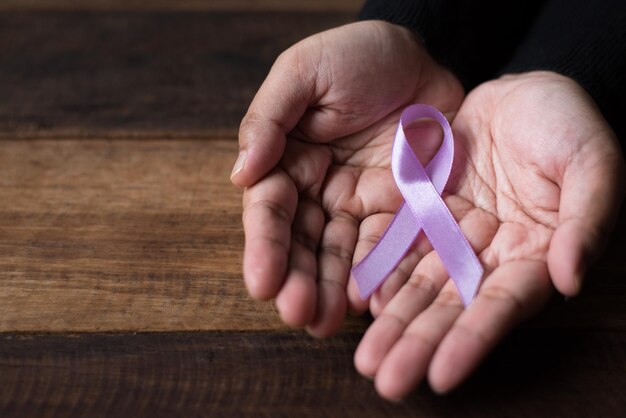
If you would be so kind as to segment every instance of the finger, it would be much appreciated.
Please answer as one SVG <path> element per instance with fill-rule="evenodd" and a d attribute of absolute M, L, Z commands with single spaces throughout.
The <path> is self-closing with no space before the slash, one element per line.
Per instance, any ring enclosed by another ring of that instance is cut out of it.
<path fill-rule="evenodd" d="M 354 265 L 362 260 L 371 250 L 376 244 L 393 218 L 393 214 L 389 213 L 376 213 L 364 219 L 359 226 L 359 235 L 355 247 L 353 262 Z M 349 280 L 347 291 L 349 310 L 356 314 L 360 314 L 366 311 L 369 305 L 369 299 L 362 300 L 357 285 L 352 274 Z"/>
<path fill-rule="evenodd" d="M 422 378 L 419 368 L 425 368 L 422 357 L 409 357 L 406 361 L 415 361 L 415 368 L 412 373 L 402 373 L 393 377 L 393 371 L 398 367 L 393 359 L 397 354 L 388 361 L 386 357 L 395 347 L 409 323 L 409 329 L 417 325 L 419 337 L 429 338 L 434 342 L 433 336 L 439 334 L 439 341 L 448 329 L 441 326 L 442 321 L 437 316 L 438 311 L 447 318 L 452 305 L 461 304 L 452 281 L 443 286 L 449 276 L 437 254 L 432 250 L 420 262 L 408 281 L 388 304 L 367 333 L 357 350 L 355 360 L 357 367 L 362 373 L 377 376 L 377 388 L 391 398 L 398 397 L 403 390 Z M 473 248 L 480 254 L 483 263 L 482 255 L 492 240 L 495 226 L 493 220 L 481 210 L 467 208 L 458 198 L 447 196 L 446 202 L 460 218 L 459 224 Z M 388 313 L 405 324 L 404 328 L 387 320 L 379 326 L 375 324 Z M 387 370 L 379 380 L 383 362 L 387 365 Z M 422 312 L 434 300 L 434 305 Z M 408 336 L 411 341 L 417 337 Z M 377 329 L 384 330 L 379 335 Z M 401 353 L 405 349 L 398 349 Z"/>
<path fill-rule="evenodd" d="M 314 202 L 305 198 L 301 198 L 298 205 L 292 228 L 292 236 L 288 270 L 285 282 L 278 294 L 275 303 L 283 321 L 290 326 L 302 327 L 313 321 L 317 302 L 317 248 L 325 221 L 322 209 Z"/>
<path fill-rule="evenodd" d="M 369 328 L 357 348 L 354 359 L 357 370 L 365 376 L 372 376 L 376 375 L 384 358 L 402 335 L 409 323 L 433 301 L 448 278 L 448 274 L 436 252 L 429 252 L 418 265 L 408 282 L 399 291 Z"/>
<path fill-rule="evenodd" d="M 488 246 L 492 239 L 495 230 L 497 230 L 497 219 L 486 214 L 483 211 L 476 209 L 466 201 L 458 197 L 452 196 L 445 196 L 446 205 L 453 209 L 455 217 L 459 218 L 459 224 L 473 248 L 480 253 Z M 374 316 L 378 315 L 407 279 L 409 276 L 400 274 L 391 276 L 384 282 L 380 289 L 371 297 L 370 308 Z M 432 245 L 421 232 L 407 257 L 412 257 L 415 252 L 419 261 L 425 253 L 426 254 L 432 250 Z M 406 271 L 410 271 L 407 264 Z"/>
<path fill-rule="evenodd" d="M 352 315 L 359 316 L 363 314 L 368 310 L 369 302 L 370 298 L 363 300 L 360 296 L 358 288 L 356 282 L 351 275 L 348 282 L 347 291 L 347 309 Z"/>
<path fill-rule="evenodd" d="M 432 251 L 432 246 L 423 233 L 421 232 L 405 257 L 394 271 L 389 276 L 371 297 L 370 306 L 370 310 L 374 317 L 378 317 L 390 301 L 398 292 L 401 288 L 410 278 L 416 266 L 424 256 Z"/>
<path fill-rule="evenodd" d="M 243 198 L 243 223 L 245 235 L 245 246 L 243 264 L 244 281 L 251 296 L 257 299 L 269 299 L 276 295 L 283 283 L 285 277 L 291 237 L 291 224 L 296 210 L 297 200 L 297 192 L 293 183 L 285 173 L 279 170 L 275 170 L 261 181 L 245 190 Z"/>
<path fill-rule="evenodd" d="M 428 376 L 431 387 L 438 393 L 445 393 L 457 385 L 469 375 L 487 354 L 513 326 L 535 313 L 546 304 L 550 296 L 552 287 L 546 265 L 543 261 L 527 260 L 516 260 L 500 266 L 486 279 L 474 301 L 456 320 L 439 345 L 430 364 Z"/>
<path fill-rule="evenodd" d="M 309 258 L 309 250 L 297 241 L 292 241 L 291 250 L 289 257 L 290 261 L 294 265 L 289 267 L 286 278 L 282 287 L 276 296 L 275 305 L 284 323 L 293 327 L 302 327 L 309 323 L 313 320 L 315 313 L 317 298 L 317 287 L 314 274 L 308 270 Z"/>
<path fill-rule="evenodd" d="M 415 268 L 424 255 L 432 250 L 432 247 L 427 239 L 421 234 L 398 265 L 383 282 L 368 300 L 362 300 L 355 280 L 351 275 L 348 287 L 348 300 L 351 311 L 357 313 L 362 313 L 368 308 L 376 318 L 391 299 L 407 281 Z M 364 219 L 361 223 L 359 229 L 359 238 L 356 244 L 354 259 L 354 264 L 360 262 L 373 248 L 377 244 L 384 232 L 391 222 L 394 216 L 390 213 L 377 213 Z"/>
<path fill-rule="evenodd" d="M 463 305 L 453 282 L 448 281 L 432 304 L 416 318 L 410 324 L 382 361 L 377 374 L 375 383 L 378 393 L 385 398 L 393 400 L 403 398 L 425 377 L 429 363 L 438 345 L 443 337 L 463 310 Z"/>
<path fill-rule="evenodd" d="M 258 91 L 240 125 L 239 134 L 239 156 L 232 170 L 231 181 L 238 186 L 251 186 L 275 166 L 283 154 L 286 136 L 296 125 L 313 98 L 315 86 L 315 66 L 310 57 L 298 53 L 298 48 L 293 47 L 283 53 L 276 61 L 266 79 Z"/>
<path fill-rule="evenodd" d="M 318 252 L 318 304 L 314 321 L 307 328 L 308 332 L 314 336 L 319 337 L 329 336 L 340 327 L 346 314 L 347 306 L 346 288 L 358 231 L 358 221 L 346 212 L 336 212 L 331 214 L 322 236 Z"/>
<path fill-rule="evenodd" d="M 559 222 L 551 240 L 548 255 L 548 268 L 555 286 L 563 295 L 574 296 L 580 291 L 584 274 L 587 266 L 598 255 L 604 244 L 617 215 L 624 192 L 624 163 L 618 147 L 614 145 L 603 152 L 595 150 L 579 153 L 582 157 L 571 162 L 564 173 L 560 199 Z M 607 143 L 614 144 L 614 138 L 607 138 Z"/>

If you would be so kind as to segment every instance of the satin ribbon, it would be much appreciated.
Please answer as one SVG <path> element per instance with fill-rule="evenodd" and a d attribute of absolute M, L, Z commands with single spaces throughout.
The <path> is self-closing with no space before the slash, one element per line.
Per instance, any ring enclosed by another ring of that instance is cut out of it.
<path fill-rule="evenodd" d="M 455 284 L 465 306 L 470 304 L 477 291 L 483 273 L 483 269 L 476 255 L 444 202 L 440 196 L 448 180 L 452 167 L 454 152 L 453 135 L 447 119 L 436 109 L 428 105 L 416 104 L 406 108 L 402 113 L 392 148 L 392 170 L 395 181 L 405 200 L 379 241 L 363 260 L 352 268 L 352 274 L 356 281 L 362 299 L 366 299 L 379 287 L 405 256 L 421 230 L 425 233 Z M 432 119 L 441 124 L 444 133 L 442 145 L 425 168 L 419 162 L 405 136 L 404 127 L 409 123 L 422 118 Z"/>

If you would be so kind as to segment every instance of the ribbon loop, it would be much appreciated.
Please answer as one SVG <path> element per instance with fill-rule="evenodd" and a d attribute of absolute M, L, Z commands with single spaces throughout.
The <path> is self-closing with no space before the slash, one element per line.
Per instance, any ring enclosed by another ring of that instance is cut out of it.
<path fill-rule="evenodd" d="M 440 195 L 445 187 L 451 171 L 454 154 L 454 146 L 451 128 L 445 116 L 433 107 L 421 104 L 414 104 L 403 111 L 393 144 L 392 155 L 392 170 L 395 182 L 405 199 L 391 223 L 379 241 L 365 258 L 352 269 L 361 297 L 365 299 L 371 295 L 397 266 L 422 230 L 439 256 L 457 288 L 465 306 L 469 305 L 474 297 L 483 274 L 483 269 L 477 257 Z M 407 124 L 421 118 L 433 119 L 442 126 L 444 134 L 442 143 L 438 151 L 425 168 L 420 163 L 407 140 L 404 129 Z"/>

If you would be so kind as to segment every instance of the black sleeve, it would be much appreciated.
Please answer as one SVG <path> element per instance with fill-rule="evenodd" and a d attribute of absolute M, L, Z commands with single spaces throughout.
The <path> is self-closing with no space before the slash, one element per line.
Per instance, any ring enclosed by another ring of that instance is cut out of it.
<path fill-rule="evenodd" d="M 626 0 L 605 0 L 594 2 L 586 0 L 516 0 L 507 2 L 490 0 L 367 0 L 360 14 L 361 19 L 379 19 L 410 28 L 420 37 L 433 57 L 455 73 L 468 91 L 480 83 L 506 73 L 540 70 L 554 71 L 574 79 L 590 93 L 622 142 L 626 144 Z"/>
<path fill-rule="evenodd" d="M 367 0 L 359 16 L 361 20 L 372 19 L 383 20 L 410 28 L 421 38 L 430 54 L 439 62 L 451 70 L 459 79 L 468 91 L 482 82 L 495 77 L 500 69 L 509 61 L 540 9 L 544 0 L 514 0 L 508 1 L 490 0 Z"/>
<path fill-rule="evenodd" d="M 584 0 L 550 0 L 541 11 L 521 44 L 509 63 L 503 68 L 502 73 L 520 72 L 538 70 L 547 70 L 556 72 L 572 78 L 587 90 L 594 99 L 622 142 L 626 141 L 626 0 L 606 0 L 593 2 Z"/>

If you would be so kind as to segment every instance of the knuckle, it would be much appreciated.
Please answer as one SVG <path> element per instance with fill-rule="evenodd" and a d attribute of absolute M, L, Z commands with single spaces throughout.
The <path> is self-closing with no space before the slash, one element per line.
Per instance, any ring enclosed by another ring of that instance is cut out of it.
<path fill-rule="evenodd" d="M 435 296 L 440 289 L 439 283 L 431 277 L 427 276 L 423 274 L 414 274 L 409 277 L 407 284 L 417 290 L 417 291 L 425 293 L 426 295 L 430 295 Z"/>
<path fill-rule="evenodd" d="M 248 130 L 253 123 L 259 118 L 257 112 L 253 111 L 249 111 L 249 112 L 245 114 L 240 123 L 239 127 L 239 131 L 240 135 Z"/>
<path fill-rule="evenodd" d="M 360 227 L 359 226 L 359 221 L 354 216 L 347 212 L 343 210 L 335 210 L 330 213 L 330 219 L 333 221 L 345 222 L 356 228 Z"/>
<path fill-rule="evenodd" d="M 348 264 L 346 265 L 351 265 L 353 253 L 342 246 L 330 244 L 326 244 L 321 247 L 321 253 L 331 255 L 337 257 L 341 261 Z"/>
<path fill-rule="evenodd" d="M 249 110 L 246 114 L 242 119 L 239 126 L 239 130 L 238 134 L 240 142 L 247 143 L 254 134 L 256 130 L 260 123 L 264 120 L 261 114 L 253 110 Z"/>
<path fill-rule="evenodd" d="M 503 303 L 509 306 L 518 311 L 524 310 L 524 303 L 509 290 L 501 286 L 495 285 L 490 285 L 492 286 L 487 286 L 480 290 L 478 295 L 486 299 Z"/>
<path fill-rule="evenodd" d="M 434 301 L 433 304 L 439 305 L 440 307 L 449 308 L 455 308 L 461 310 L 463 309 L 463 304 L 457 292 L 455 291 L 441 291 L 437 297 Z"/>
<path fill-rule="evenodd" d="M 476 329 L 460 323 L 456 323 L 452 328 L 459 331 L 473 339 L 477 340 L 481 345 L 485 346 L 489 346 L 492 344 L 494 337 L 479 331 Z"/>
<path fill-rule="evenodd" d="M 282 221 L 287 223 L 291 223 L 291 215 L 285 208 L 278 204 L 272 201 L 268 200 L 258 200 L 251 203 L 247 206 L 243 212 L 242 219 L 245 223 L 247 216 L 252 212 L 260 210 L 270 214 L 270 217 L 276 218 Z"/>
<path fill-rule="evenodd" d="M 400 315 L 389 312 L 384 311 L 378 316 L 377 321 L 381 322 L 384 320 L 388 320 L 388 321 L 397 323 L 402 329 L 406 329 L 409 325 L 409 321 L 408 321 L 400 316 Z"/>
<path fill-rule="evenodd" d="M 303 233 L 293 233 L 292 236 L 292 240 L 297 242 L 312 253 L 315 253 L 317 249 L 317 242 L 312 238 Z"/>
<path fill-rule="evenodd" d="M 421 331 L 413 330 L 409 330 L 404 334 L 412 338 L 412 339 L 417 341 L 426 347 L 433 349 L 437 345 L 438 341 Z"/>

